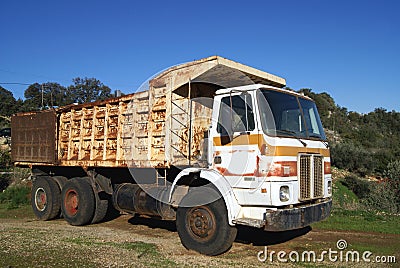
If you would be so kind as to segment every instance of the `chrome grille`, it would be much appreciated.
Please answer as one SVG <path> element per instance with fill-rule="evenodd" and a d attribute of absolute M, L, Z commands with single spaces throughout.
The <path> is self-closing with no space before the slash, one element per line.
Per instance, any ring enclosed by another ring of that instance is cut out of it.
<path fill-rule="evenodd" d="M 310 174 L 311 166 L 311 155 L 301 155 L 300 158 L 300 200 L 309 199 L 311 196 L 311 172 Z"/>
<path fill-rule="evenodd" d="M 323 197 L 323 156 L 319 155 L 305 154 L 301 154 L 299 158 L 299 179 L 300 187 L 299 200 L 307 200 L 316 198 Z"/>
<path fill-rule="evenodd" d="M 323 197 L 324 193 L 323 192 L 323 157 L 321 156 L 313 156 L 314 161 L 313 162 L 314 166 L 313 171 L 314 171 L 313 178 L 314 194 L 314 198 L 316 198 Z"/>

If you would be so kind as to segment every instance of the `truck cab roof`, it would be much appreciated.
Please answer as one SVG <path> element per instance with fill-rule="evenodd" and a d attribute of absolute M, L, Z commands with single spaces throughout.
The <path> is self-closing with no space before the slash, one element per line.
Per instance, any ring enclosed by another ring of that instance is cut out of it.
<path fill-rule="evenodd" d="M 229 93 L 244 91 L 242 92 L 249 91 L 259 89 L 268 89 L 282 92 L 288 94 L 294 95 L 303 98 L 311 100 L 312 99 L 308 97 L 303 94 L 290 90 L 271 86 L 262 84 L 254 84 L 250 85 L 243 86 L 228 88 L 220 89 L 216 91 L 216 95 L 231 94 Z"/>

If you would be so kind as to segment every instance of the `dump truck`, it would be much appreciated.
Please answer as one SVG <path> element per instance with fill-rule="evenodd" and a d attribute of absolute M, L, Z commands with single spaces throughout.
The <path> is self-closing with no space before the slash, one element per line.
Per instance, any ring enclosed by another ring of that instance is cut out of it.
<path fill-rule="evenodd" d="M 76 104 L 45 110 L 17 114 L 12 117 L 12 159 L 15 165 L 29 167 L 32 172 L 33 183 L 31 195 L 32 209 L 39 220 L 49 220 L 62 216 L 70 225 L 85 225 L 101 222 L 111 209 L 134 215 L 176 222 L 177 231 L 182 243 L 186 248 L 208 255 L 217 255 L 228 251 L 236 237 L 238 224 L 275 232 L 298 229 L 324 219 L 330 214 L 332 190 L 329 148 L 315 103 L 312 99 L 286 88 L 285 79 L 225 58 L 214 56 L 168 68 L 151 78 L 140 92 L 90 103 Z"/>

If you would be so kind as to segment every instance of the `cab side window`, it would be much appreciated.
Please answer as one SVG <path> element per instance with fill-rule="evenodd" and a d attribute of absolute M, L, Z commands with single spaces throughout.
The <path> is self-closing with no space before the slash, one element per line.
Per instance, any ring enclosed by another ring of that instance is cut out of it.
<path fill-rule="evenodd" d="M 251 97 L 249 93 L 244 93 L 240 95 L 230 96 L 222 98 L 217 128 L 217 132 L 223 136 L 227 135 L 228 136 L 232 135 L 235 132 L 241 132 L 252 131 L 255 127 L 253 110 L 252 106 Z"/>

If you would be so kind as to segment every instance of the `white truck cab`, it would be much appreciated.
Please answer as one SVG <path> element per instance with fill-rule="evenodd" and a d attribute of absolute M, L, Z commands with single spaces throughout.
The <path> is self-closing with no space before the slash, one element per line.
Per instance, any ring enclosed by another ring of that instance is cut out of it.
<path fill-rule="evenodd" d="M 266 230 L 284 230 L 298 228 L 308 225 L 329 215 L 331 204 L 332 187 L 329 149 L 315 103 L 309 98 L 295 92 L 263 85 L 257 84 L 246 86 L 218 90 L 214 99 L 213 122 L 209 132 L 209 146 L 208 155 L 209 169 L 215 170 L 225 177 L 234 194 L 240 208 L 230 221 L 232 223 L 248 222 L 252 225 L 260 227 L 264 226 Z M 279 222 L 286 223 L 278 225 L 270 218 L 279 213 Z M 283 215 L 287 215 L 285 220 Z"/>

